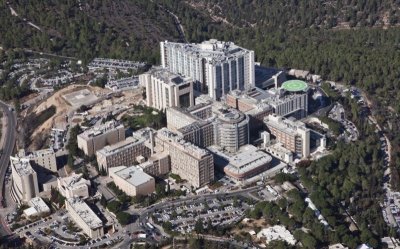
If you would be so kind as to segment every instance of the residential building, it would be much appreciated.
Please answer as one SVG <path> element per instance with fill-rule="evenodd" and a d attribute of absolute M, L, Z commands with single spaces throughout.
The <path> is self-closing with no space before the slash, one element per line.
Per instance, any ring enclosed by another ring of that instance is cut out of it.
<path fill-rule="evenodd" d="M 216 167 L 230 177 L 238 181 L 242 181 L 248 179 L 257 175 L 269 169 L 271 166 L 272 157 L 263 151 L 252 145 L 245 145 L 238 151 L 233 154 L 229 154 L 223 151 L 219 148 L 215 146 L 209 147 L 209 150 L 214 154 L 214 160 Z"/>
<path fill-rule="evenodd" d="M 292 119 L 287 119 L 283 117 L 274 114 L 270 115 L 263 120 L 269 130 L 270 134 L 272 134 L 276 139 L 279 142 L 286 148 L 295 153 L 300 157 L 308 157 L 310 153 L 310 130 L 306 127 L 304 123 L 300 121 L 296 121 Z"/>
<path fill-rule="evenodd" d="M 72 219 L 91 239 L 95 239 L 100 238 L 104 236 L 103 223 L 101 220 L 88 205 L 80 198 L 75 197 L 66 199 L 66 209 Z"/>
<path fill-rule="evenodd" d="M 37 217 L 50 214 L 51 211 L 47 204 L 43 201 L 43 199 L 39 197 L 34 197 L 36 198 L 32 198 L 28 203 L 29 206 L 31 206 L 23 211 L 24 215 L 28 218 Z"/>
<path fill-rule="evenodd" d="M 255 85 L 255 74 L 254 51 L 248 50 L 238 46 L 231 42 L 223 42 L 212 39 L 198 44 L 178 43 L 166 41 L 160 43 L 162 67 L 174 73 L 180 74 L 186 77 L 190 77 L 196 82 L 195 89 L 199 92 L 208 93 L 211 98 L 215 100 L 219 100 L 223 96 L 229 92 L 236 89 L 242 90 L 251 87 Z"/>
<path fill-rule="evenodd" d="M 158 130 L 155 139 L 155 144 L 158 152 L 165 152 L 170 155 L 171 171 L 172 173 L 177 174 L 183 179 L 187 180 L 191 185 L 197 188 L 206 185 L 214 180 L 214 168 L 213 157 L 210 152 L 182 139 L 181 137 L 165 128 Z"/>
<path fill-rule="evenodd" d="M 37 174 L 30 164 L 30 160 L 26 158 L 10 157 L 10 161 L 12 173 L 12 179 L 11 196 L 18 204 L 25 203 L 29 202 L 32 198 L 36 197 L 39 193 L 38 181 Z"/>
<path fill-rule="evenodd" d="M 57 183 L 58 189 L 61 195 L 67 198 L 78 197 L 82 198 L 86 198 L 89 197 L 89 188 L 91 184 L 90 181 L 83 178 L 83 174 L 76 174 L 74 173 L 70 176 L 61 178 L 61 177 L 57 178 Z"/>
<path fill-rule="evenodd" d="M 113 179 L 116 186 L 130 196 L 145 195 L 152 194 L 155 190 L 155 179 L 151 176 L 145 173 L 140 167 L 134 166 L 129 167 L 123 166 L 115 167 L 109 170 L 109 176 Z"/>
<path fill-rule="evenodd" d="M 188 77 L 184 77 L 175 73 L 168 71 L 166 68 L 156 67 L 149 71 L 139 76 L 140 84 L 146 86 L 146 102 L 147 106 L 152 107 L 159 110 L 163 110 L 169 107 L 188 107 L 194 105 L 193 80 Z"/>
<path fill-rule="evenodd" d="M 151 152 L 150 148 L 145 145 L 146 139 L 140 136 L 134 134 L 124 140 L 112 145 L 106 146 L 102 149 L 96 152 L 97 162 L 100 169 L 108 172 L 108 168 L 124 165 L 131 165 L 135 164 L 137 157 L 142 156 L 146 158 L 150 156 Z"/>
<path fill-rule="evenodd" d="M 102 125 L 93 127 L 85 131 L 77 136 L 77 140 L 78 146 L 85 154 L 85 155 L 90 156 L 95 155 L 96 151 L 100 150 L 107 145 L 111 145 L 121 141 L 125 140 L 125 130 L 123 126 L 118 124 L 114 121 L 110 121 Z"/>

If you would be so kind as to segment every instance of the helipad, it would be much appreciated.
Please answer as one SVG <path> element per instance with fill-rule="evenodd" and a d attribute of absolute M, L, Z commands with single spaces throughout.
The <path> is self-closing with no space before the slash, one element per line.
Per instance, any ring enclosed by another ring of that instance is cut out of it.
<path fill-rule="evenodd" d="M 288 81 L 287 81 L 282 84 L 282 88 L 287 91 L 293 92 L 306 91 L 308 87 L 308 85 L 306 82 L 299 80 L 290 80 Z"/>

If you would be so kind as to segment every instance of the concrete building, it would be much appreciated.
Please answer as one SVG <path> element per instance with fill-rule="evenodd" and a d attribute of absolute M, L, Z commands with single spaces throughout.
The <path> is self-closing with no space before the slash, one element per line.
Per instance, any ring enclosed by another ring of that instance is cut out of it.
<path fill-rule="evenodd" d="M 170 171 L 170 161 L 169 154 L 164 152 L 162 153 L 157 153 L 152 155 L 147 162 L 144 162 L 138 165 L 137 166 L 141 168 L 144 172 L 152 176 L 160 176 L 168 174 Z"/>
<path fill-rule="evenodd" d="M 32 198 L 28 203 L 29 206 L 31 206 L 23 211 L 23 212 L 26 217 L 29 218 L 42 216 L 50 214 L 51 211 L 47 204 L 43 201 L 43 199 L 39 197 L 34 197 L 36 198 Z"/>
<path fill-rule="evenodd" d="M 180 74 L 191 78 L 196 82 L 195 89 L 199 92 L 208 93 L 211 98 L 215 100 L 219 100 L 224 95 L 232 90 L 249 88 L 255 85 L 255 74 L 254 51 L 248 50 L 238 46 L 231 42 L 223 42 L 212 39 L 199 44 L 177 43 L 165 41 L 160 43 L 162 67 L 167 69 L 172 72 Z"/>
<path fill-rule="evenodd" d="M 169 107 L 188 107 L 194 105 L 194 99 L 193 80 L 188 77 L 183 77 L 175 73 L 169 71 L 165 68 L 157 67 L 139 76 L 140 84 L 146 87 L 146 102 L 147 106 L 152 107 L 159 110 L 163 110 Z"/>
<path fill-rule="evenodd" d="M 215 112 L 217 116 L 213 123 L 214 127 L 214 143 L 223 149 L 229 152 L 234 152 L 238 151 L 240 147 L 249 143 L 249 117 L 241 112 L 235 109 L 230 108 L 218 108 Z"/>
<path fill-rule="evenodd" d="M 100 238 L 104 235 L 103 224 L 101 220 L 94 212 L 82 199 L 78 198 L 68 198 L 65 203 L 66 205 L 66 209 L 74 222 L 92 239 Z"/>
<path fill-rule="evenodd" d="M 206 185 L 214 180 L 214 166 L 213 157 L 209 151 L 202 149 L 191 143 L 186 141 L 176 134 L 165 128 L 158 131 L 155 137 L 155 144 L 158 152 L 167 152 L 170 156 L 171 169 L 172 173 L 177 174 L 183 179 L 187 180 L 191 185 L 197 188 Z"/>
<path fill-rule="evenodd" d="M 259 88 L 252 88 L 245 91 L 232 91 L 225 97 L 226 104 L 243 112 L 251 116 L 255 122 L 259 122 L 258 124 L 262 123 L 263 118 L 273 113 L 284 117 L 292 116 L 299 119 L 307 116 L 308 110 L 308 93 L 303 91 L 295 92 L 290 92 L 280 88 L 266 91 Z"/>
<path fill-rule="evenodd" d="M 108 172 L 108 168 L 124 165 L 133 165 L 137 161 L 137 157 L 142 156 L 146 158 L 150 156 L 151 152 L 150 148 L 146 147 L 145 143 L 146 139 L 135 134 L 133 136 L 129 137 L 124 140 L 112 145 L 107 146 L 100 150 L 96 152 L 97 161 L 99 168 Z"/>
<path fill-rule="evenodd" d="M 78 146 L 85 154 L 85 155 L 90 156 L 95 155 L 96 151 L 100 150 L 107 145 L 111 145 L 121 141 L 125 140 L 125 130 L 123 126 L 118 124 L 114 121 L 110 121 L 100 126 L 93 127 L 85 131 L 77 136 L 77 140 Z"/>
<path fill-rule="evenodd" d="M 26 203 L 39 194 L 38 180 L 37 175 L 30 163 L 30 160 L 26 158 L 10 157 L 10 161 L 12 173 L 12 178 L 11 197 L 19 204 Z"/>
<path fill-rule="evenodd" d="M 269 169 L 271 166 L 272 157 L 263 151 L 252 145 L 245 145 L 238 151 L 234 154 L 229 154 L 222 151 L 216 146 L 209 147 L 209 150 L 214 154 L 214 160 L 216 167 L 230 177 L 238 181 L 242 181 L 248 179 L 257 175 Z"/>
<path fill-rule="evenodd" d="M 134 166 L 129 167 L 123 166 L 115 167 L 109 170 L 109 176 L 113 179 L 116 186 L 130 196 L 145 195 L 152 194 L 155 190 L 155 179 L 149 175 L 144 172 L 140 167 Z"/>
<path fill-rule="evenodd" d="M 283 117 L 273 114 L 265 118 L 264 121 L 269 131 L 276 139 L 279 142 L 286 148 L 295 153 L 300 157 L 308 157 L 310 153 L 310 130 L 306 127 L 304 123 L 300 121 L 295 121 L 291 119 L 287 119 Z"/>
<path fill-rule="evenodd" d="M 57 169 L 56 154 L 54 150 L 55 149 L 50 148 L 49 149 L 45 149 L 32 152 L 26 155 L 26 156 L 31 162 L 33 166 L 39 166 L 53 172 L 57 172 L 58 168 Z"/>
<path fill-rule="evenodd" d="M 83 178 L 83 174 L 75 174 L 75 173 L 70 176 L 61 178 L 61 177 L 57 178 L 57 184 L 60 194 L 67 198 L 78 197 L 82 198 L 86 198 L 89 197 L 89 193 L 90 181 Z"/>

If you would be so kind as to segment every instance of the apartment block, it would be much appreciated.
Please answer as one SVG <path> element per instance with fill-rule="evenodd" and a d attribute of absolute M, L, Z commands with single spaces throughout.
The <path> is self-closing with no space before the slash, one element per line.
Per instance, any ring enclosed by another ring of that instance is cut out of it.
<path fill-rule="evenodd" d="M 88 205 L 82 199 L 78 198 L 69 198 L 65 200 L 66 209 L 74 222 L 92 239 L 101 238 L 104 234 L 103 224 L 101 220 Z"/>
<path fill-rule="evenodd" d="M 114 121 L 110 121 L 100 126 L 93 127 L 85 131 L 77 136 L 77 140 L 78 146 L 85 154 L 85 155 L 90 156 L 95 155 L 96 151 L 100 150 L 107 145 L 112 145 L 118 142 L 125 140 L 125 130 L 123 126 L 118 124 Z"/>

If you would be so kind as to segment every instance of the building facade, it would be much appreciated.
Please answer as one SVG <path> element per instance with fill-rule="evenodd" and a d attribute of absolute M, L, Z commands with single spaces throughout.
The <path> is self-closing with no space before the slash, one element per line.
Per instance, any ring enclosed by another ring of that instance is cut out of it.
<path fill-rule="evenodd" d="M 303 122 L 291 120 L 274 114 L 266 117 L 264 121 L 271 134 L 275 137 L 278 142 L 282 143 L 283 146 L 299 156 L 303 158 L 309 156 L 310 152 L 310 131 Z"/>
<path fill-rule="evenodd" d="M 103 224 L 99 217 L 93 211 L 82 199 L 78 198 L 69 198 L 65 200 L 66 209 L 75 223 L 92 239 L 101 238 L 104 234 Z"/>
<path fill-rule="evenodd" d="M 162 67 L 166 68 L 170 71 L 176 73 L 192 78 L 196 83 L 195 89 L 199 92 L 208 93 L 211 98 L 218 100 L 231 90 L 248 88 L 255 85 L 255 74 L 254 51 L 248 50 L 238 46 L 231 42 L 221 42 L 214 39 L 197 44 L 177 43 L 165 41 L 160 43 Z"/>
<path fill-rule="evenodd" d="M 11 197 L 19 204 L 28 202 L 39 194 L 39 188 L 37 174 L 30 164 L 30 160 L 25 158 L 10 157 L 10 161 L 12 173 L 12 178 Z"/>
<path fill-rule="evenodd" d="M 57 169 L 56 155 L 55 151 L 53 149 L 49 148 L 50 149 L 45 149 L 32 152 L 27 155 L 31 162 L 34 166 L 39 166 L 53 172 L 57 172 L 58 168 Z"/>
<path fill-rule="evenodd" d="M 150 148 L 145 145 L 146 139 L 143 138 L 134 134 L 130 137 L 125 140 L 112 145 L 107 146 L 100 150 L 96 152 L 97 161 L 99 169 L 103 170 L 107 172 L 109 168 L 118 166 L 127 165 L 133 165 L 136 161 L 137 157 L 142 156 L 146 158 L 150 156 L 151 152 Z"/>
<path fill-rule="evenodd" d="M 159 110 L 163 110 L 169 107 L 188 107 L 194 105 L 194 101 L 193 80 L 187 77 L 185 78 L 179 75 L 169 71 L 165 68 L 156 67 L 145 73 L 139 76 L 140 84 L 146 88 L 146 102 L 147 106 L 152 107 Z"/>
<path fill-rule="evenodd" d="M 135 166 L 128 167 L 120 166 L 110 169 L 109 174 L 112 179 L 113 179 L 116 186 L 130 196 L 147 195 L 153 193 L 155 190 L 155 179 L 151 176 L 146 173 L 139 167 Z"/>
<path fill-rule="evenodd" d="M 170 154 L 171 172 L 178 175 L 183 179 L 187 180 L 194 187 L 198 188 L 207 184 L 214 180 L 214 168 L 213 157 L 209 151 L 200 148 L 191 143 L 186 141 L 176 134 L 164 128 L 157 132 L 155 139 L 155 144 L 158 151 Z"/>
<path fill-rule="evenodd" d="M 111 145 L 121 141 L 125 140 L 125 130 L 123 125 L 119 125 L 114 121 L 110 121 L 102 125 L 94 127 L 87 130 L 77 136 L 77 140 L 78 146 L 85 154 L 85 155 L 90 156 L 95 155 L 96 151 L 100 150 L 107 145 Z"/>

